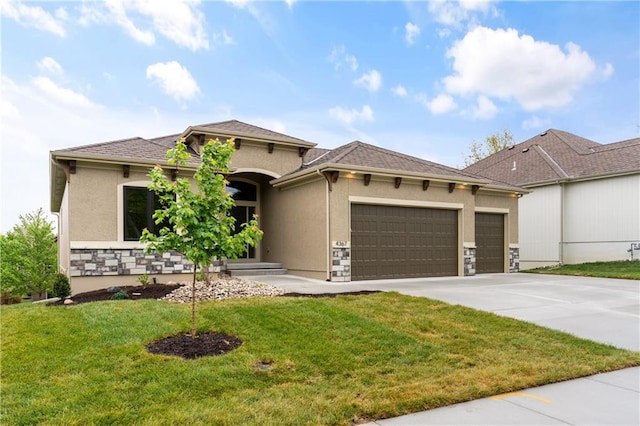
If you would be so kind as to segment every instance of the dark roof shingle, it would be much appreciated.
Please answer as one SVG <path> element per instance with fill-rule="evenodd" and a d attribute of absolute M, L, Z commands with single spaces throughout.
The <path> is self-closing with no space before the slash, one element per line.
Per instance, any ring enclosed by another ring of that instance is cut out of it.
<path fill-rule="evenodd" d="M 604 145 L 560 130 L 550 129 L 519 144 L 504 149 L 469 166 L 464 170 L 478 175 L 519 186 L 535 185 L 540 183 L 626 173 L 640 172 L 640 138 Z"/>

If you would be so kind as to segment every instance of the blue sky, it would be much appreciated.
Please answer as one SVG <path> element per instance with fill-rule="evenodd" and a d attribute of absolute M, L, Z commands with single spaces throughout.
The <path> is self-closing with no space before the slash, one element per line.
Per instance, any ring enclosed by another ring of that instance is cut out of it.
<path fill-rule="evenodd" d="M 455 167 L 462 166 L 469 144 L 505 128 L 513 133 L 517 143 L 549 128 L 565 130 L 604 144 L 640 136 L 640 5 L 637 1 L 611 2 L 439 1 L 435 2 L 179 1 L 34 2 L 0 0 L 1 32 L 1 84 L 0 111 L 2 139 L 1 233 L 11 228 L 21 214 L 49 207 L 49 150 L 136 136 L 152 137 L 181 132 L 188 126 L 234 118 L 317 143 L 319 147 L 333 148 L 356 139 Z"/>

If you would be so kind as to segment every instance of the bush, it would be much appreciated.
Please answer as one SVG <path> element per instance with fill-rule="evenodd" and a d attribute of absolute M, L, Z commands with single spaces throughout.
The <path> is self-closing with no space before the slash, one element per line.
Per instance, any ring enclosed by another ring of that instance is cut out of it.
<path fill-rule="evenodd" d="M 71 295 L 71 289 L 68 278 L 65 274 L 59 273 L 56 276 L 53 286 L 52 297 L 58 297 L 63 299 Z"/>
<path fill-rule="evenodd" d="M 113 300 L 120 300 L 129 299 L 129 296 L 127 292 L 123 290 L 121 290 L 116 293 L 113 294 L 111 298 Z"/>
<path fill-rule="evenodd" d="M 137 280 L 143 287 L 147 287 L 150 283 L 149 277 L 147 274 L 143 274 L 138 276 Z"/>

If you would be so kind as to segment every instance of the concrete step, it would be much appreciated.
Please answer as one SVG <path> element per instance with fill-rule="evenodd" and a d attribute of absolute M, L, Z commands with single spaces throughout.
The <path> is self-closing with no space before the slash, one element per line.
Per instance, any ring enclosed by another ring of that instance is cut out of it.
<path fill-rule="evenodd" d="M 227 265 L 227 270 L 231 271 L 259 269 L 282 269 L 282 264 L 273 262 L 254 262 L 250 263 L 240 262 L 229 262 Z"/>
<path fill-rule="evenodd" d="M 248 276 L 269 275 L 283 275 L 287 274 L 287 270 L 282 268 L 269 268 L 265 269 L 243 269 L 227 270 L 231 276 Z"/>

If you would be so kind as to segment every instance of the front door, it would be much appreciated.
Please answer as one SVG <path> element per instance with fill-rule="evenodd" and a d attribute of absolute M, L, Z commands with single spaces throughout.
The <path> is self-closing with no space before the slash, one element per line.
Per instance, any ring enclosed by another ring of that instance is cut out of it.
<path fill-rule="evenodd" d="M 239 232 L 242 228 L 242 224 L 246 223 L 251 220 L 256 212 L 258 203 L 258 186 L 246 180 L 229 180 L 227 187 L 227 192 L 234 200 L 237 205 L 231 209 L 231 214 L 235 219 L 235 233 Z M 238 260 L 256 260 L 256 248 L 248 246 L 243 254 L 239 256 Z"/>

